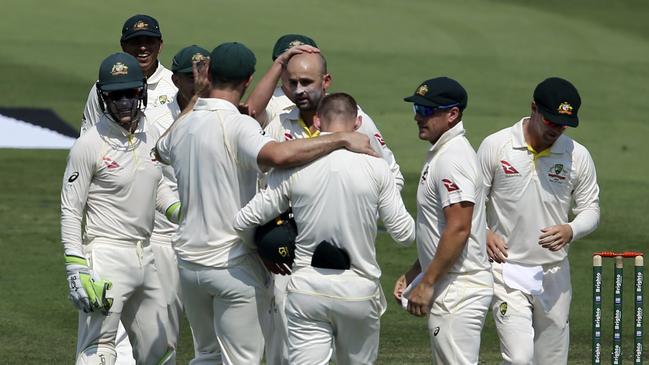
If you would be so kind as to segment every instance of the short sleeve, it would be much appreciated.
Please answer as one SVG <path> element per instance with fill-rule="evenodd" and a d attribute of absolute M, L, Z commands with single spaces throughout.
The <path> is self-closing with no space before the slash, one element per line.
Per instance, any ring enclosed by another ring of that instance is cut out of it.
<path fill-rule="evenodd" d="M 476 181 L 482 181 L 476 177 L 478 173 L 468 161 L 462 159 L 462 156 L 458 156 L 454 153 L 448 153 L 440 156 L 429 182 L 437 192 L 443 207 L 464 201 L 474 203 L 476 202 L 476 194 L 479 187 L 476 186 Z"/>
<path fill-rule="evenodd" d="M 271 137 L 267 136 L 265 131 L 261 127 L 257 121 L 247 116 L 242 116 L 235 123 L 234 133 L 231 137 L 235 140 L 236 146 L 237 159 L 240 165 L 256 168 L 259 171 L 261 171 L 257 163 L 257 158 L 260 151 L 265 145 L 273 140 Z"/>

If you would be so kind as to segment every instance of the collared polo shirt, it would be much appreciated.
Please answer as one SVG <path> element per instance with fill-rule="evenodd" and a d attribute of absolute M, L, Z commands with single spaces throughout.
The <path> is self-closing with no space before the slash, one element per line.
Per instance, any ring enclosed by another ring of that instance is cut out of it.
<path fill-rule="evenodd" d="M 377 216 L 382 219 L 387 230 L 395 241 L 406 244 L 414 240 L 414 221 L 405 208 L 387 163 L 381 159 L 340 149 L 302 167 L 287 170 L 275 169 L 270 173 L 268 188 L 259 192 L 252 201 L 243 208 L 235 218 L 235 227 L 242 231 L 265 223 L 289 208 L 290 201 L 298 229 L 294 266 L 295 270 L 310 266 L 311 259 L 317 245 L 324 240 L 346 250 L 350 257 L 351 269 L 359 275 L 374 280 L 380 277 L 381 272 L 376 259 L 375 241 L 377 232 Z"/>
<path fill-rule="evenodd" d="M 558 262 L 567 256 L 569 244 L 555 252 L 541 247 L 538 243 L 542 228 L 569 223 L 573 231 L 573 240 L 585 236 L 596 228 L 599 218 L 599 191 L 594 163 L 587 149 L 563 133 L 547 151 L 533 151 L 525 140 L 523 129 L 525 122 L 530 118 L 523 118 L 512 127 L 504 129 L 489 136 L 482 142 L 478 154 L 488 199 L 487 210 L 487 220 L 489 228 L 503 237 L 508 246 L 508 261 L 530 265 L 540 265 Z M 569 215 L 571 211 L 576 218 L 570 222 Z"/>
<path fill-rule="evenodd" d="M 474 204 L 470 233 L 466 244 L 457 260 L 450 269 L 448 273 L 466 273 L 489 269 L 489 265 L 486 250 L 486 226 L 484 206 L 484 195 L 482 181 L 475 152 L 466 138 L 463 123 L 460 122 L 444 133 L 428 152 L 425 164 L 421 173 L 417 193 L 417 244 L 419 260 L 423 271 L 431 263 L 437 251 L 442 234 L 446 226 L 446 219 L 444 213 L 444 208 L 452 204 L 463 202 L 470 202 Z"/>
<path fill-rule="evenodd" d="M 226 100 L 210 98 L 202 98 L 197 101 L 192 112 L 178 120 L 165 136 L 160 139 L 157 146 L 162 161 L 171 165 L 175 172 L 181 204 L 181 219 L 177 235 L 174 239 L 174 247 L 179 260 L 210 267 L 227 267 L 239 257 L 254 252 L 251 237 L 239 237 L 232 225 L 233 217 L 255 194 L 258 169 L 257 157 L 263 146 L 272 140 L 264 132 L 255 120 L 239 112 L 236 106 Z"/>
<path fill-rule="evenodd" d="M 85 236 L 89 242 L 96 238 L 104 238 L 109 240 L 134 242 L 148 239 L 153 228 L 154 212 L 156 207 L 163 211 L 177 199 L 165 185 L 161 183 L 161 166 L 152 159 L 151 152 L 159 135 L 156 128 L 148 125 L 143 114 L 139 114 L 140 121 L 136 130 L 131 134 L 107 117 L 103 115 L 100 121 L 77 140 L 70 151 L 64 176 L 61 197 L 61 233 L 64 246 L 80 248 L 82 241 L 82 222 L 85 209 Z"/>

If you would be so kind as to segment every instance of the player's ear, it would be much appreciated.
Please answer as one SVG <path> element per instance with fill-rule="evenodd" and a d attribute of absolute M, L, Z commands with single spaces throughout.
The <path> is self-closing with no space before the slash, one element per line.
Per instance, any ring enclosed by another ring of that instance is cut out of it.
<path fill-rule="evenodd" d="M 321 121 L 317 114 L 313 116 L 313 125 L 316 129 L 320 130 L 321 128 Z"/>
<path fill-rule="evenodd" d="M 323 75 L 323 89 L 326 90 L 328 89 L 331 83 L 332 79 L 332 78 L 331 74 L 327 73 L 328 74 Z"/>
<path fill-rule="evenodd" d="M 172 74 L 171 78 L 174 85 L 178 88 L 179 88 L 179 83 L 177 75 L 175 74 L 176 73 Z"/>
<path fill-rule="evenodd" d="M 354 125 L 354 131 L 358 130 L 362 124 L 362 116 L 360 115 L 359 114 L 356 118 Z"/>
<path fill-rule="evenodd" d="M 250 76 L 246 82 L 245 85 L 246 88 L 250 85 L 253 79 L 254 75 L 253 73 L 251 76 L 250 74 Z"/>
<path fill-rule="evenodd" d="M 454 107 L 450 109 L 448 113 L 448 121 L 450 125 L 452 125 L 459 121 L 460 114 L 459 109 L 458 107 Z"/>

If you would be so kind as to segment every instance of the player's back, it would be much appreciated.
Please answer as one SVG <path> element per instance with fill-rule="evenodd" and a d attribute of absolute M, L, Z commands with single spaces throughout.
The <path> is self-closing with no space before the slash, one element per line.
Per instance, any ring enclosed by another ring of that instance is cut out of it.
<path fill-rule="evenodd" d="M 192 113 L 180 119 L 170 132 L 168 143 L 171 161 L 178 184 L 178 190 L 182 205 L 182 219 L 175 244 L 179 258 L 209 266 L 225 265 L 229 260 L 250 252 L 250 248 L 241 245 L 241 240 L 232 227 L 233 217 L 255 194 L 257 172 L 255 159 L 256 153 L 247 151 L 250 147 L 242 146 L 242 129 L 247 129 L 247 133 L 256 133 L 260 126 L 249 117 L 241 115 L 233 105 L 221 99 L 200 99 Z M 250 139 L 248 144 L 259 145 Z"/>
<path fill-rule="evenodd" d="M 381 275 L 376 260 L 375 243 L 380 194 L 385 189 L 384 185 L 388 183 L 394 184 L 386 162 L 381 159 L 344 150 L 337 150 L 296 171 L 291 180 L 291 202 L 299 232 L 296 248 L 296 267 L 309 265 L 313 253 L 318 243 L 325 240 L 347 251 L 350 256 L 352 270 L 363 276 L 376 279 Z"/>

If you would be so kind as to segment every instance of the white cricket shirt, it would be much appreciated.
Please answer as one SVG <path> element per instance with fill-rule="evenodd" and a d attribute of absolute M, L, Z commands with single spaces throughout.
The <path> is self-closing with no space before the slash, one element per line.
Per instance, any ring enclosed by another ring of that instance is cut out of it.
<path fill-rule="evenodd" d="M 145 113 L 150 124 L 154 126 L 158 131 L 159 135 L 163 135 L 166 131 L 173 123 L 181 111 L 175 96 L 173 101 L 169 103 L 152 108 L 146 108 Z M 154 228 L 152 236 L 156 237 L 159 235 L 166 236 L 166 240 L 153 240 L 158 243 L 169 242 L 169 238 L 177 231 L 178 225 L 170 221 L 162 212 L 156 211 L 155 214 Z M 177 194 L 177 184 L 172 166 L 162 164 L 162 171 L 164 180 L 171 190 Z"/>
<path fill-rule="evenodd" d="M 71 248 L 76 252 L 81 252 L 83 215 L 86 208 L 85 236 L 89 242 L 95 239 L 132 242 L 147 240 L 152 232 L 155 208 L 164 211 L 178 199 L 162 181 L 161 165 L 153 160 L 151 152 L 158 137 L 157 129 L 148 124 L 143 114 L 140 114 L 140 122 L 132 135 L 107 117 L 103 116 L 100 121 L 77 140 L 70 151 L 64 176 L 61 197 L 61 230 L 62 240 L 67 253 Z"/>
<path fill-rule="evenodd" d="M 536 154 L 529 149 L 524 137 L 523 123 L 530 118 L 523 118 L 512 127 L 504 129 L 489 136 L 482 142 L 478 154 L 487 194 L 487 220 L 489 228 L 503 237 L 508 246 L 508 261 L 530 265 L 540 265 L 559 262 L 567 256 L 569 244 L 555 253 L 538 245 L 541 228 L 568 223 L 573 229 L 573 240 L 583 237 L 595 229 L 599 220 L 599 191 L 594 163 L 587 149 L 564 134 L 559 137 L 549 150 Z M 571 222 L 568 215 L 572 208 L 575 219 Z"/>
<path fill-rule="evenodd" d="M 162 161 L 171 165 L 175 172 L 181 204 L 181 222 L 173 244 L 179 260 L 210 267 L 227 267 L 235 258 L 254 252 L 251 237 L 241 238 L 232 226 L 233 217 L 255 194 L 258 169 L 257 160 L 258 153 L 265 144 L 272 141 L 264 132 L 256 121 L 248 116 L 240 114 L 236 106 L 222 99 L 202 98 L 197 101 L 192 112 L 178 120 L 170 130 L 157 144 Z"/>
<path fill-rule="evenodd" d="M 146 108 L 152 108 L 166 104 L 174 101 L 177 90 L 171 79 L 173 73 L 158 62 L 156 70 L 147 80 L 147 103 Z M 100 118 L 104 113 L 101 109 L 100 102 L 97 94 L 96 85 L 94 83 L 88 95 L 82 118 L 80 133 L 83 134 L 91 127 L 98 122 Z"/>
<path fill-rule="evenodd" d="M 471 230 L 466 244 L 457 260 L 450 269 L 448 273 L 466 273 L 489 269 L 488 258 L 486 252 L 486 229 L 484 191 L 475 151 L 465 137 L 465 130 L 461 121 L 452 128 L 444 133 L 428 152 L 425 164 L 420 177 L 417 193 L 417 244 L 419 260 L 423 271 L 431 263 L 436 253 L 441 236 L 446 226 L 446 220 L 443 208 L 462 201 L 474 203 Z"/>
<path fill-rule="evenodd" d="M 414 221 L 406 210 L 387 163 L 381 159 L 340 149 L 335 151 L 305 166 L 288 170 L 274 169 L 269 176 L 268 188 L 258 193 L 235 217 L 235 228 L 241 231 L 266 223 L 288 209 L 290 200 L 298 230 L 295 255 L 294 270 L 310 266 L 312 255 L 317 245 L 324 240 L 346 250 L 350 257 L 351 269 L 359 275 L 371 279 L 377 279 L 382 275 L 376 259 L 375 242 L 377 231 L 377 215 L 381 219 L 394 240 L 405 244 L 414 240 Z"/>
<path fill-rule="evenodd" d="M 319 135 L 319 131 L 311 132 L 309 128 L 300 117 L 300 112 L 298 108 L 294 107 L 280 113 L 266 126 L 265 131 L 276 140 L 280 142 L 296 139 L 305 138 L 310 138 Z M 362 123 L 357 132 L 362 133 L 368 136 L 372 147 L 388 164 L 393 175 L 399 191 L 403 188 L 404 179 L 394 155 L 387 145 L 372 119 L 365 113 L 359 107 L 358 112 L 362 119 Z"/>

